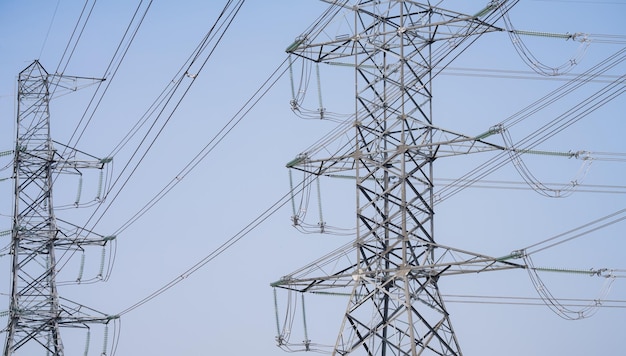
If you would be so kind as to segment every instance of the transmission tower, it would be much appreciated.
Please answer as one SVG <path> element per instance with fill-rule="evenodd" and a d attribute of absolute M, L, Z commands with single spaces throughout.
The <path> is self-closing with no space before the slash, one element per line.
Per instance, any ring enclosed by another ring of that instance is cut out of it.
<path fill-rule="evenodd" d="M 49 102 L 54 91 L 75 90 L 77 82 L 86 80 L 82 78 L 48 74 L 37 60 L 18 74 L 18 101 L 17 134 L 14 164 L 14 207 L 11 250 L 12 258 L 12 268 L 11 295 L 4 355 L 25 354 L 64 355 L 64 349 L 61 337 L 61 328 L 89 328 L 90 323 L 107 324 L 118 317 L 103 314 L 61 297 L 57 287 L 57 276 L 62 267 L 72 255 L 90 245 L 103 246 L 109 243 L 113 238 L 98 235 L 58 219 L 53 208 L 53 186 L 60 173 L 79 174 L 81 170 L 91 168 L 102 169 L 109 160 L 90 157 L 78 159 L 84 153 L 67 147 L 60 147 L 62 152 L 57 151 L 50 134 L 50 117 Z"/>
<path fill-rule="evenodd" d="M 431 104 L 433 78 L 484 33 L 503 30 L 493 25 L 518 1 L 493 1 L 476 13 L 468 15 L 444 9 L 434 5 L 406 0 L 371 1 L 334 1 L 320 21 L 288 47 L 287 52 L 310 61 L 350 67 L 354 69 L 356 108 L 352 123 L 353 141 L 342 145 L 328 157 L 328 145 L 301 154 L 287 166 L 316 176 L 351 173 L 355 177 L 357 196 L 357 226 L 356 239 L 349 250 L 331 254 L 273 283 L 274 287 L 291 291 L 349 295 L 349 301 L 332 354 L 395 355 L 461 355 L 461 350 L 438 286 L 439 278 L 449 275 L 524 267 L 505 258 L 499 259 L 459 250 L 437 244 L 434 235 L 433 161 L 443 157 L 475 152 L 503 149 L 482 140 L 498 129 L 475 138 L 437 128 L 433 119 Z M 328 29 L 340 13 L 348 13 L 346 32 L 333 32 Z M 348 252 L 353 262 L 326 274 L 323 267 L 339 262 Z M 287 339 L 289 332 L 279 331 L 278 345 L 294 349 Z M 315 347 L 307 338 L 303 343 L 306 351 Z M 342 34 L 335 37 L 326 37 L 329 32 Z"/>

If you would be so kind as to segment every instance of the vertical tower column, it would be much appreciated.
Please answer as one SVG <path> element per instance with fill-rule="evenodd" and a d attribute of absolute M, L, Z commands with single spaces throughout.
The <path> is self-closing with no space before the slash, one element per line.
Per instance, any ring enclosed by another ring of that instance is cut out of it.
<path fill-rule="evenodd" d="M 433 19 L 433 9 L 399 1 L 375 5 L 361 4 L 355 12 L 355 26 L 360 26 L 364 17 L 380 19 L 363 28 L 355 27 L 355 33 L 359 33 L 359 40 L 353 42 L 354 64 L 357 82 L 356 103 L 356 151 L 354 155 L 356 176 L 358 233 L 356 240 L 357 257 L 356 270 L 353 276 L 355 283 L 336 348 L 337 353 L 342 354 L 361 349 L 367 354 L 387 355 L 408 354 L 417 355 L 425 350 L 444 355 L 458 355 L 460 351 L 447 313 L 437 287 L 438 273 L 413 268 L 417 266 L 432 266 L 435 262 L 433 220 L 433 164 L 436 149 L 433 145 L 431 101 L 431 83 L 433 67 L 432 43 L 441 35 L 437 29 L 429 27 L 424 31 L 413 27 L 431 23 Z"/>
<path fill-rule="evenodd" d="M 458 264 L 447 264 L 443 258 L 451 249 L 438 247 L 434 237 L 433 163 L 441 151 L 469 138 L 450 134 L 445 141 L 432 119 L 432 82 L 438 73 L 483 33 L 501 30 L 491 25 L 517 1 L 493 1 L 474 15 L 469 15 L 410 0 L 363 1 L 336 1 L 318 22 L 288 48 L 287 52 L 315 62 L 353 67 L 355 79 L 354 145 L 342 145 L 337 153 L 325 146 L 317 152 L 303 152 L 288 167 L 319 175 L 351 171 L 356 177 L 357 204 L 357 235 L 353 246 L 356 256 L 351 265 L 337 267 L 334 273 L 316 276 L 326 261 L 319 260 L 271 285 L 277 287 L 306 292 L 349 294 L 349 301 L 332 354 L 394 355 L 460 355 L 461 351 L 438 287 L 439 278 L 452 270 L 459 274 Z M 465 264 L 485 266 L 490 258 L 470 254 Z M 340 31 L 330 28 L 335 22 L 345 24 Z M 335 152 L 331 157 L 317 157 L 321 153 Z M 346 34 L 331 38 L 328 33 Z M 286 341 L 279 335 L 279 346 Z M 342 256 L 330 255 L 328 261 Z"/>
<path fill-rule="evenodd" d="M 11 254 L 12 258 L 12 279 L 10 304 L 4 355 L 11 355 L 19 351 L 30 354 L 39 348 L 46 355 L 64 355 L 64 349 L 60 331 L 61 327 L 87 328 L 87 323 L 97 322 L 106 324 L 117 316 L 86 316 L 82 305 L 60 298 L 57 288 L 57 274 L 60 267 L 57 252 L 71 256 L 73 251 L 82 250 L 85 245 L 104 245 L 113 238 L 85 236 L 66 231 L 58 225 L 53 206 L 53 186 L 58 174 L 65 170 L 76 170 L 84 168 L 97 168 L 102 169 L 107 160 L 83 161 L 74 160 L 76 153 L 69 149 L 72 160 L 66 160 L 55 149 L 51 138 L 49 104 L 51 98 L 52 78 L 60 79 L 60 77 L 48 74 L 39 62 L 35 61 L 20 73 L 18 79 L 18 110 L 14 170 L 15 188 Z"/>
<path fill-rule="evenodd" d="M 54 216 L 52 196 L 54 151 L 50 136 L 49 114 L 50 86 L 47 71 L 36 61 L 20 73 L 18 79 L 18 107 L 17 134 L 14 165 L 15 190 L 12 244 L 12 266 L 13 272 L 8 331 L 5 350 L 7 356 L 33 338 L 51 353 L 61 355 L 63 349 L 59 332 L 59 303 L 55 275 L 56 263 L 54 243 L 58 229 Z"/>

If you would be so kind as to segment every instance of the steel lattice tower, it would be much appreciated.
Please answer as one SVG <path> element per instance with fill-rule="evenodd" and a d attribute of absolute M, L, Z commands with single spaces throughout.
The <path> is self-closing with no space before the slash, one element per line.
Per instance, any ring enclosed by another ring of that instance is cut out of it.
<path fill-rule="evenodd" d="M 29 354 L 64 355 L 64 350 L 61 335 L 61 328 L 88 328 L 89 323 L 107 323 L 117 317 L 100 314 L 82 305 L 60 297 L 57 288 L 57 276 L 62 260 L 89 245 L 105 246 L 112 238 L 99 236 L 72 226 L 65 227 L 65 222 L 57 220 L 53 207 L 53 184 L 59 174 L 90 168 L 102 169 L 107 160 L 98 160 L 91 156 L 88 160 L 76 160 L 80 152 L 64 147 L 65 155 L 56 150 L 51 139 L 49 103 L 51 98 L 51 88 L 61 89 L 65 79 L 76 80 L 80 78 L 48 74 L 39 62 L 35 61 L 20 73 L 18 79 L 18 103 L 17 134 L 14 165 L 15 190 L 11 253 L 12 257 L 12 279 L 11 296 L 4 355 Z"/>
<path fill-rule="evenodd" d="M 522 267 L 506 261 L 438 245 L 434 237 L 433 161 L 446 156 L 496 149 L 478 137 L 470 137 L 440 129 L 434 123 L 431 106 L 433 78 L 482 34 L 501 30 L 493 24 L 518 1 L 494 1 L 473 15 L 462 14 L 424 3 L 406 0 L 372 1 L 361 0 L 355 2 L 341 1 L 333 3 L 325 18 L 300 37 L 286 51 L 314 62 L 348 66 L 354 68 L 356 108 L 353 123 L 353 142 L 343 145 L 329 157 L 327 148 L 301 154 L 287 166 L 318 176 L 349 172 L 355 174 L 357 197 L 357 234 L 352 249 L 352 263 L 325 274 L 321 267 L 342 256 L 330 255 L 280 279 L 271 286 L 292 291 L 349 295 L 349 301 L 332 354 L 395 355 L 461 355 L 461 350 L 438 286 L 439 278 L 446 275 Z M 340 12 L 353 14 L 348 34 L 332 38 L 324 37 L 326 28 Z M 285 341 L 279 334 L 278 345 L 284 345 Z M 308 351 L 310 340 L 304 340 Z"/>

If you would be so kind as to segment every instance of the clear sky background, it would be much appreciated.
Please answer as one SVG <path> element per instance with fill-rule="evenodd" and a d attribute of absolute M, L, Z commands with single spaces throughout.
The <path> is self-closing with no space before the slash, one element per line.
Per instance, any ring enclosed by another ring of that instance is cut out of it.
<path fill-rule="evenodd" d="M 298 119 L 290 110 L 291 82 L 286 73 L 240 123 L 187 175 L 178 174 L 208 144 L 287 56 L 283 50 L 318 17 L 327 5 L 315 0 L 247 1 L 203 69 L 183 79 L 183 86 L 195 80 L 150 150 L 120 191 L 138 157 L 131 156 L 143 137 L 154 138 L 145 125 L 113 158 L 109 173 L 112 181 L 122 176 L 103 206 L 58 210 L 56 215 L 105 235 L 118 233 L 113 272 L 106 283 L 61 286 L 60 295 L 110 315 L 119 314 L 178 277 L 240 231 L 289 191 L 289 176 L 284 164 L 337 125 L 331 121 Z M 139 3 L 126 1 L 97 2 L 71 57 L 64 53 L 84 4 L 76 2 L 0 0 L 0 151 L 12 150 L 15 141 L 16 75 L 37 58 L 49 72 L 88 77 L 106 77 L 108 88 L 96 110 L 89 103 L 98 87 L 92 86 L 51 101 L 52 137 L 59 142 L 69 142 L 77 126 L 85 130 L 75 147 L 100 158 L 109 155 L 167 86 L 213 24 L 224 5 L 223 1 L 153 2 L 115 76 L 106 69 Z M 276 334 L 274 300 L 269 283 L 345 243 L 354 236 L 302 235 L 291 226 L 291 208 L 289 203 L 230 248 L 157 297 L 123 314 L 116 330 L 117 355 L 282 355 L 274 340 Z M 547 198 L 526 187 L 511 163 L 484 179 L 511 182 L 516 189 L 500 189 L 494 182 L 467 188 L 437 204 L 435 238 L 442 244 L 499 257 L 626 208 L 625 156 L 611 155 L 617 161 L 594 160 L 583 178 L 577 174 L 584 161 L 548 156 L 523 156 L 531 172 L 542 182 L 565 183 L 578 178 L 582 186 L 569 198 Z M 497 304 L 481 296 L 538 298 L 526 271 L 516 270 L 445 278 L 438 282 L 443 294 L 466 296 L 448 299 L 448 311 L 465 355 L 617 355 L 626 352 L 623 335 L 626 324 L 626 283 L 616 278 L 606 299 L 618 301 L 585 320 L 564 321 L 543 305 Z M 566 82 L 537 75 L 522 61 L 505 32 L 484 35 L 436 79 L 434 87 L 434 122 L 442 127 L 469 135 L 481 134 Z M 624 47 L 626 1 L 537 1 L 523 0 L 509 13 L 516 30 L 613 35 L 595 37 L 571 73 L 581 73 Z M 625 276 L 623 223 L 617 223 L 533 255 L 536 266 L 574 269 L 613 268 Z M 593 153 L 624 153 L 624 96 L 619 96 L 540 145 L 536 149 L 563 152 L 585 150 Z M 328 179 L 320 182 L 324 222 L 334 226 L 354 228 L 354 188 L 351 182 Z M 321 66 L 321 91 L 325 109 L 347 115 L 354 109 L 350 69 Z M 328 296 L 308 308 L 309 336 L 314 342 L 333 343 L 346 299 Z M 607 82 L 595 81 L 510 129 L 513 141 L 519 140 L 591 95 Z M 561 273 L 541 274 L 549 288 L 560 298 L 595 299 L 605 279 Z M 577 56 L 581 43 L 559 39 L 523 37 L 535 57 L 550 66 L 558 66 Z M 435 167 L 440 187 L 492 158 L 494 154 L 475 154 L 438 161 Z M 0 194 L 0 232 L 11 229 L 12 188 L 10 157 L 0 157 Z M 77 196 L 77 177 L 64 177 L 55 188 L 55 204 L 71 205 Z M 3 249 L 0 264 L 0 310 L 9 306 L 10 257 Z M 170 182 L 179 181 L 170 193 L 129 226 L 130 218 Z M 63 338 L 68 355 L 82 354 L 86 335 L 67 331 Z M 85 174 L 81 202 L 87 204 L 97 196 L 97 173 Z M 487 1 L 445 1 L 442 7 L 472 13 L 482 9 Z M 97 275 L 100 265 L 100 248 L 85 253 L 85 279 Z M 93 327 L 90 355 L 101 354 L 104 329 Z M 78 254 L 62 269 L 62 278 L 75 281 L 78 272 Z M 305 101 L 314 111 L 319 106 L 314 75 Z M 620 63 L 601 79 L 608 82 L 625 73 L 626 63 Z M 310 223 L 317 224 L 315 190 L 309 208 Z M 171 102 L 156 125 L 164 124 L 174 106 Z M 299 84 L 300 68 L 296 67 L 295 84 Z M 2 236 L 2 247 L 10 243 L 8 236 Z M 491 142 L 504 144 L 497 135 Z"/>

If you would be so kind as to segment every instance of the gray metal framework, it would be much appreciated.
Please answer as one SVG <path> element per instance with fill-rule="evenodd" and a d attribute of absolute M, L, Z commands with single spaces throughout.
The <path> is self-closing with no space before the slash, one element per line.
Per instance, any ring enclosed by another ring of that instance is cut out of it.
<path fill-rule="evenodd" d="M 75 173 L 86 168 L 102 169 L 108 160 L 91 157 L 79 161 L 80 152 L 65 147 L 63 155 L 55 149 L 50 133 L 50 119 L 49 104 L 51 97 L 51 88 L 62 88 L 64 80 L 73 78 L 48 74 L 39 62 L 35 61 L 18 74 L 18 103 L 17 134 L 14 164 L 15 190 L 11 253 L 12 257 L 12 281 L 9 314 L 4 351 L 4 355 L 27 354 L 64 355 L 64 350 L 61 335 L 61 328 L 87 328 L 89 323 L 109 323 L 116 316 L 108 316 L 81 305 L 60 297 L 57 287 L 57 275 L 61 265 L 60 261 L 71 257 L 74 252 L 83 250 L 88 245 L 105 246 L 113 237 L 99 236 L 57 219 L 53 207 L 53 185 L 58 174 L 66 172 Z"/>
<path fill-rule="evenodd" d="M 493 1 L 471 16 L 424 3 L 406 0 L 370 1 L 333 1 L 326 16 L 290 46 L 286 52 L 315 62 L 344 65 L 354 69 L 356 106 L 353 124 L 354 139 L 328 156 L 329 145 L 301 154 L 287 166 L 316 176 L 350 172 L 356 176 L 357 206 L 357 238 L 350 247 L 325 257 L 272 283 L 274 287 L 300 292 L 349 295 L 349 301 L 332 354 L 395 355 L 461 355 L 461 350 L 438 286 L 439 278 L 446 275 L 525 267 L 508 261 L 439 245 L 434 237 L 433 161 L 444 156 L 502 149 L 481 140 L 491 133 L 478 137 L 470 137 L 440 129 L 434 125 L 431 107 L 433 78 L 484 33 L 502 30 L 493 24 L 518 1 Z M 332 38 L 324 37 L 327 29 L 338 14 L 347 12 L 353 15 L 349 33 Z M 351 261 L 327 273 L 327 266 L 340 264 L 348 255 Z M 286 341 L 279 335 L 278 346 L 286 345 Z M 311 349 L 310 340 L 305 340 L 305 350 Z"/>

